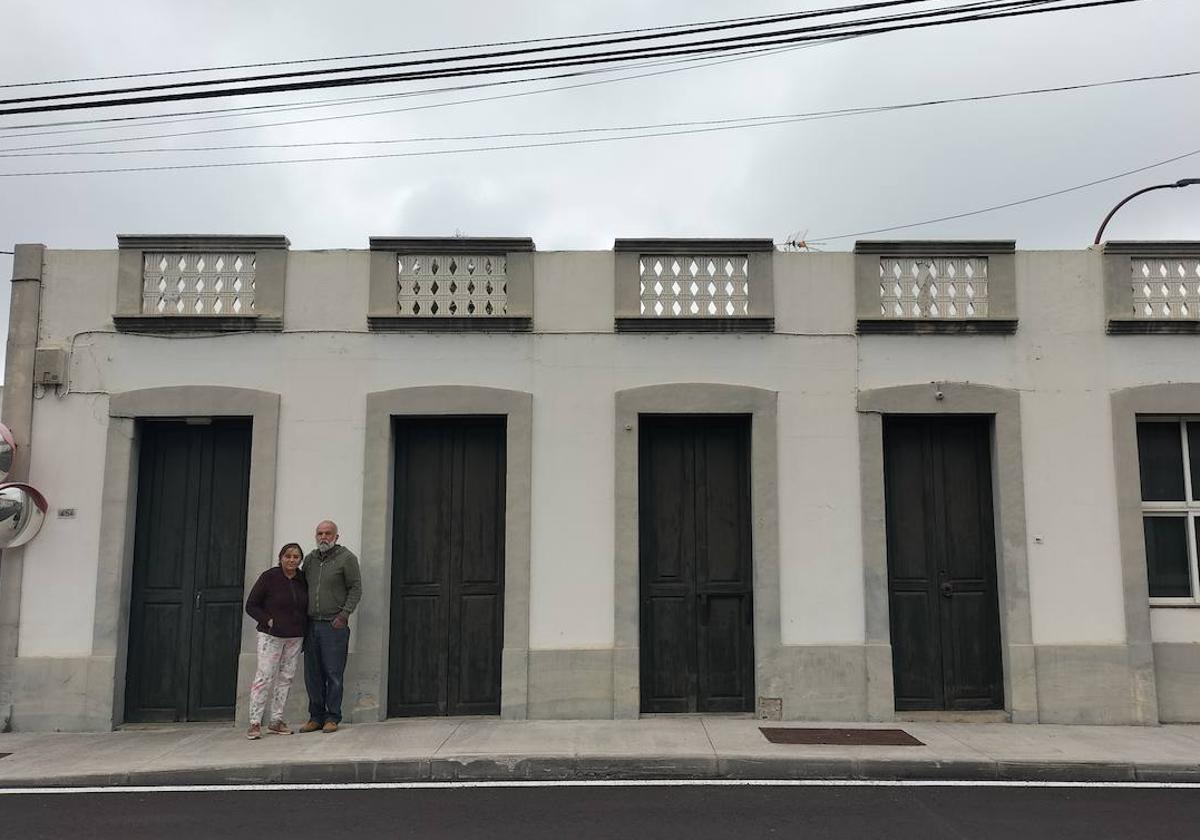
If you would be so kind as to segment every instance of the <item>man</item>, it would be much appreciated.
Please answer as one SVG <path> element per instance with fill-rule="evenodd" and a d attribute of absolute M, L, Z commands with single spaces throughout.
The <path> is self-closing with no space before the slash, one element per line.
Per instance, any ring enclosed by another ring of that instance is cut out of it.
<path fill-rule="evenodd" d="M 361 599 L 361 576 L 357 557 L 338 542 L 339 535 L 337 525 L 326 519 L 316 527 L 317 548 L 305 556 L 304 567 L 308 588 L 308 625 L 304 648 L 305 682 L 309 700 L 309 719 L 300 729 L 301 734 L 320 730 L 326 734 L 336 732 L 342 718 L 343 679 L 347 658 L 350 633 L 348 619 Z"/>

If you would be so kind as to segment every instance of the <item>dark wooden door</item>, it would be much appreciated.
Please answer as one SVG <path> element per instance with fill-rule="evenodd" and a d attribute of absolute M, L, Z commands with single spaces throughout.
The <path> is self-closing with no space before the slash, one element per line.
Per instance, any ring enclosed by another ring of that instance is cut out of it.
<path fill-rule="evenodd" d="M 639 429 L 640 659 L 641 708 L 643 712 L 735 712 L 752 710 L 754 699 L 754 665 L 750 488 L 750 421 L 749 417 L 642 416 Z"/>
<path fill-rule="evenodd" d="M 390 716 L 500 714 L 505 528 L 505 418 L 404 419 L 395 423 L 395 456 L 388 712 Z"/>
<path fill-rule="evenodd" d="M 176 421 L 146 421 L 140 424 L 139 472 L 125 705 L 126 721 L 230 720 L 235 716 L 238 659 L 241 632 L 251 437 L 249 420 L 215 420 L 205 426 Z"/>
<path fill-rule="evenodd" d="M 963 710 L 1003 708 L 1003 694 L 990 453 L 990 421 L 986 418 L 955 418 L 893 417 L 884 422 L 885 481 L 890 618 L 896 709 L 901 710 Z"/>

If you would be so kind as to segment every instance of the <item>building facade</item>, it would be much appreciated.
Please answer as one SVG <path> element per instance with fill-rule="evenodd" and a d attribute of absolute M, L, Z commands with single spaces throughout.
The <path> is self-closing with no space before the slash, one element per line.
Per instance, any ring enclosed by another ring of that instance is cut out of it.
<path fill-rule="evenodd" d="M 120 236 L 116 250 L 79 251 L 17 246 L 2 417 L 19 444 L 13 478 L 37 485 L 52 505 L 39 536 L 0 558 L 0 711 L 14 730 L 106 730 L 130 721 L 243 719 L 255 655 L 253 622 L 241 611 L 245 592 L 289 540 L 311 545 L 317 521 L 332 518 L 361 561 L 365 591 L 352 625 L 345 707 L 351 722 L 417 715 L 497 714 L 505 718 L 627 718 L 646 713 L 749 713 L 782 719 L 882 720 L 939 710 L 1026 722 L 1142 724 L 1200 720 L 1200 352 L 1200 243 L 1138 242 L 1070 252 L 1016 252 L 1013 242 L 859 242 L 853 253 L 783 253 L 766 240 L 617 240 L 610 252 L 538 252 L 530 239 L 372 238 L 368 250 L 292 251 L 284 237 Z"/>

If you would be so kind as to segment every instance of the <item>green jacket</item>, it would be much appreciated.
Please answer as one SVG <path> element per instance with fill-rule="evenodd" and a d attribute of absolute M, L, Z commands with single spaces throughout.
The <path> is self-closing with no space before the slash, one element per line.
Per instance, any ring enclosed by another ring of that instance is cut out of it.
<path fill-rule="evenodd" d="M 308 615 L 310 619 L 331 620 L 340 614 L 347 617 L 354 611 L 362 595 L 361 577 L 358 560 L 354 553 L 340 545 L 336 545 L 323 556 L 319 550 L 313 550 L 306 556 L 303 565 L 308 586 Z"/>

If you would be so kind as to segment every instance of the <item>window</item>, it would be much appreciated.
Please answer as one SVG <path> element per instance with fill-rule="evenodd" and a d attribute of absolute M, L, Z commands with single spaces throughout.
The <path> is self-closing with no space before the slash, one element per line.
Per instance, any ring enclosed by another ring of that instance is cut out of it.
<path fill-rule="evenodd" d="M 1200 535 L 1200 417 L 1139 417 L 1137 431 L 1143 526 L 1150 597 L 1155 605 L 1200 604 L 1200 574 L 1197 562 L 1197 542 Z"/>

